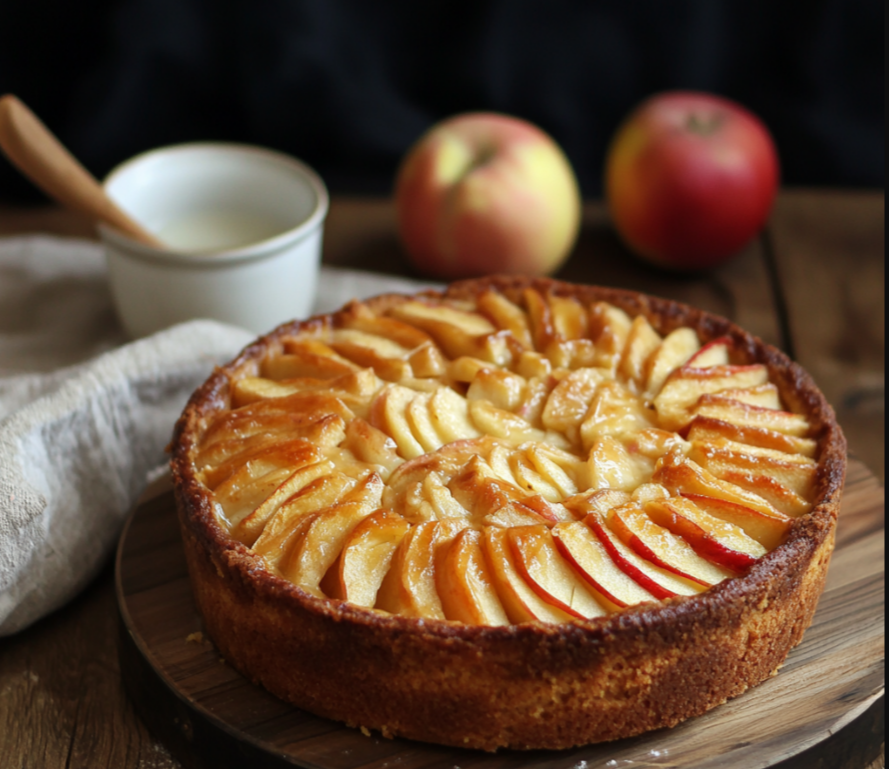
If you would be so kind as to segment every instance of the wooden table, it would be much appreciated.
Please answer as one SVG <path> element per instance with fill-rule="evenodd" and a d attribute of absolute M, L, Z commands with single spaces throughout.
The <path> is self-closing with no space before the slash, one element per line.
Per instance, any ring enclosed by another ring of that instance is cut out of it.
<path fill-rule="evenodd" d="M 884 483 L 884 194 L 876 191 L 790 190 L 782 192 L 766 231 L 733 262 L 705 276 L 685 277 L 658 272 L 639 263 L 618 242 L 600 202 L 585 205 L 583 229 L 574 253 L 556 276 L 567 280 L 626 287 L 685 301 L 729 318 L 788 352 L 811 372 L 836 409 L 853 453 Z M 97 767 L 170 769 L 182 765 L 143 727 L 122 687 L 117 654 L 118 621 L 110 560 L 107 568 L 84 593 L 63 609 L 16 636 L 0 640 L 0 767 Z M 394 211 L 390 200 L 335 197 L 328 217 L 324 258 L 326 263 L 403 276 L 413 276 L 396 240 Z M 821 745 L 782 767 L 884 767 L 884 698 Z M 90 225 L 78 217 L 55 209 L 19 210 L 0 207 L 0 236 L 30 232 L 92 236 Z"/>

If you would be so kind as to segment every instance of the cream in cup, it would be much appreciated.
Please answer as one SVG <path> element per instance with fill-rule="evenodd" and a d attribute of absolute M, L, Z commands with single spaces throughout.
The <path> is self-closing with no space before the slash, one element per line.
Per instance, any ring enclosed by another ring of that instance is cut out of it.
<path fill-rule="evenodd" d="M 107 194 L 133 218 L 168 245 L 163 249 L 146 246 L 105 225 L 98 227 L 107 255 L 110 285 L 117 312 L 129 336 L 137 338 L 189 319 L 210 318 L 240 326 L 260 335 L 285 321 L 309 315 L 314 300 L 321 253 L 323 223 L 328 209 L 328 194 L 322 181 L 310 167 L 288 155 L 257 147 L 219 143 L 194 143 L 155 149 L 123 163 L 111 172 L 102 184 Z"/>

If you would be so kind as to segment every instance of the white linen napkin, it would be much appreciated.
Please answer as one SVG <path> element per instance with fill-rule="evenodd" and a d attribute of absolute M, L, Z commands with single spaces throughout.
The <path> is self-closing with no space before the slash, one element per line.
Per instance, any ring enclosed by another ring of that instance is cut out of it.
<path fill-rule="evenodd" d="M 174 423 L 193 389 L 220 363 L 231 358 L 254 336 L 242 329 L 203 319 L 179 325 L 144 339 L 128 343 L 114 314 L 101 247 L 89 241 L 39 236 L 0 239 L 0 636 L 18 632 L 71 599 L 93 578 L 114 548 L 121 525 L 152 473 L 165 463 L 163 449 L 169 441 Z M 433 285 L 348 270 L 322 268 L 315 312 L 328 312 L 350 300 L 388 291 L 411 292 Z"/>

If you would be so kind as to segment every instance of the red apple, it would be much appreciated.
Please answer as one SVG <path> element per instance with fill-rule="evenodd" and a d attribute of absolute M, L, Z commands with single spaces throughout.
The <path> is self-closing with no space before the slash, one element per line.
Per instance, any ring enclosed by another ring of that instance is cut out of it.
<path fill-rule="evenodd" d="M 409 258 L 420 271 L 439 278 L 454 279 L 498 272 L 544 274 L 554 271 L 568 255 L 576 239 L 580 221 L 580 193 L 571 165 L 555 141 L 534 125 L 514 117 L 488 113 L 458 115 L 434 126 L 411 147 L 397 172 L 395 195 L 399 232 Z"/>
<path fill-rule="evenodd" d="M 660 266 L 681 270 L 696 270 L 712 267 L 734 255 L 761 230 L 771 210 L 779 179 L 779 164 L 775 145 L 764 124 L 744 107 L 716 95 L 688 92 L 669 92 L 654 96 L 639 106 L 619 128 L 608 150 L 605 177 L 606 195 L 616 229 L 629 246 L 642 257 Z"/>

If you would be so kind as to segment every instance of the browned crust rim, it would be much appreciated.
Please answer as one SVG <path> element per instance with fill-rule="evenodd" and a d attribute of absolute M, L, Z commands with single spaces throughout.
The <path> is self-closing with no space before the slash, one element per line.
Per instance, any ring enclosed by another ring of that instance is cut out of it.
<path fill-rule="evenodd" d="M 496 276 L 452 284 L 445 292 L 422 292 L 427 297 L 470 298 L 485 288 L 498 289 L 508 296 L 529 287 L 590 301 L 606 301 L 633 315 L 644 314 L 659 332 L 666 333 L 682 325 L 695 329 L 702 343 L 727 334 L 747 361 L 765 363 L 784 397 L 794 398 L 793 406 L 807 415 L 819 444 L 819 471 L 816 483 L 816 504 L 813 510 L 796 521 L 786 542 L 757 562 L 746 575 L 728 580 L 698 595 L 674 598 L 657 604 L 642 604 L 605 617 L 559 624 L 532 622 L 500 627 L 473 626 L 441 620 L 423 620 L 369 610 L 339 601 L 314 597 L 297 586 L 265 570 L 244 545 L 228 536 L 216 521 L 208 492 L 196 481 L 190 460 L 196 431 L 209 409 L 222 406 L 230 375 L 259 360 L 272 343 L 311 324 L 327 322 L 328 315 L 285 324 L 246 347 L 233 361 L 217 370 L 193 395 L 175 427 L 171 465 L 178 509 L 185 512 L 189 529 L 216 564 L 225 565 L 243 588 L 337 621 L 342 621 L 426 637 L 473 641 L 521 638 L 530 635 L 539 640 L 583 636 L 587 641 L 646 630 L 676 628 L 703 617 L 717 617 L 726 603 L 760 601 L 767 593 L 777 571 L 798 579 L 813 556 L 833 530 L 845 474 L 846 442 L 828 403 L 807 372 L 781 352 L 725 319 L 683 304 L 630 291 L 514 276 Z M 378 307 L 404 301 L 410 297 L 389 294 L 368 301 Z"/>

